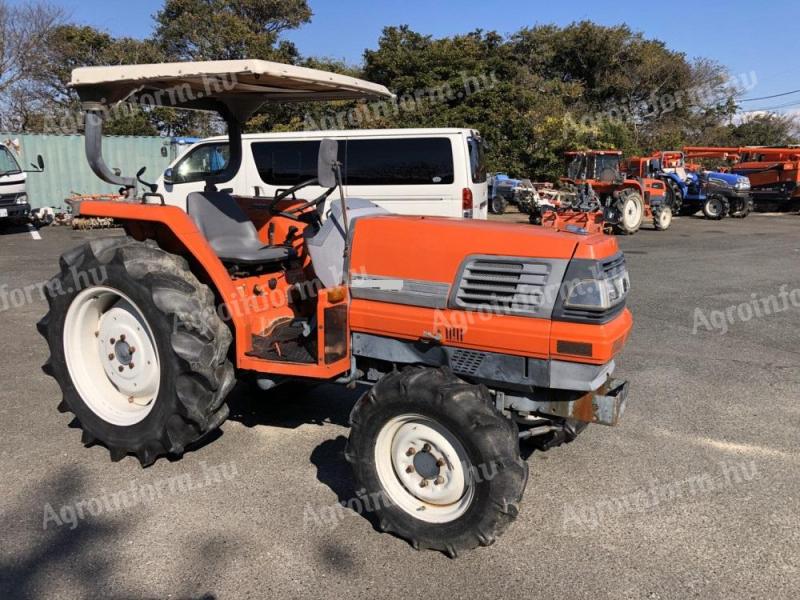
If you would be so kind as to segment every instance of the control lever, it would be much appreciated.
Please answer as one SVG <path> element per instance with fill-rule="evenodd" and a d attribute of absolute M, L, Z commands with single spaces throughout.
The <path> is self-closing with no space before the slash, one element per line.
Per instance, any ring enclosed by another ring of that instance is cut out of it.
<path fill-rule="evenodd" d="M 287 246 L 290 245 L 299 230 L 299 228 L 295 226 L 290 226 L 283 244 Z"/>

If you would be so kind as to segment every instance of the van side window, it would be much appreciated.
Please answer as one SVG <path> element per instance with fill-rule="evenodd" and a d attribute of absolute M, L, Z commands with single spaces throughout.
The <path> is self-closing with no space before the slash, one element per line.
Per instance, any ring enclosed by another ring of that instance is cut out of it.
<path fill-rule="evenodd" d="M 485 149 L 483 141 L 479 138 L 471 137 L 468 142 L 471 172 L 471 179 L 473 183 L 483 183 L 487 181 L 487 176 L 485 160 Z"/>
<path fill-rule="evenodd" d="M 454 180 L 454 167 L 451 140 L 445 138 L 403 138 L 399 139 L 356 139 L 347 141 L 346 182 L 348 186 L 361 185 L 413 185 L 452 184 Z"/>
<path fill-rule="evenodd" d="M 258 142 L 252 144 L 252 151 L 257 170 L 262 181 L 269 185 L 290 187 L 317 177 L 317 164 L 320 140 L 309 140 L 307 141 L 280 141 Z M 343 161 L 344 149 L 344 143 L 339 143 L 339 160 Z"/>
<path fill-rule="evenodd" d="M 172 183 L 188 183 L 202 181 L 208 177 L 224 170 L 228 164 L 229 156 L 229 148 L 227 142 L 217 144 L 204 144 L 193 149 L 173 168 Z"/>

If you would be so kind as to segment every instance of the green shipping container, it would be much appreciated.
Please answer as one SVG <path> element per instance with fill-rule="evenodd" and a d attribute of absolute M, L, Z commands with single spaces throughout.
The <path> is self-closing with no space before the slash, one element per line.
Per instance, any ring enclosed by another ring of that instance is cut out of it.
<path fill-rule="evenodd" d="M 23 168 L 30 168 L 30 163 L 35 163 L 37 155 L 41 154 L 45 162 L 45 171 L 41 173 L 29 173 L 27 188 L 30 203 L 33 208 L 48 206 L 56 208 L 66 208 L 65 200 L 73 191 L 82 194 L 115 193 L 119 188 L 103 182 L 91 171 L 85 157 L 83 135 L 27 134 L 0 132 L 0 141 L 17 140 L 20 146 L 20 153 L 17 158 Z M 169 147 L 169 138 L 137 136 L 108 136 L 103 138 L 103 153 L 109 168 L 121 168 L 123 175 L 132 176 L 144 165 L 148 168 L 143 178 L 147 181 L 154 181 L 166 168 L 170 159 L 162 156 L 162 148 Z"/>

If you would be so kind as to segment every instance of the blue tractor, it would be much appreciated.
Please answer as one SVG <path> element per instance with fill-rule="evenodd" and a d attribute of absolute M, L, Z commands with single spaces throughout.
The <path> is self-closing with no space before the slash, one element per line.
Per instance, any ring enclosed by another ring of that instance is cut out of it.
<path fill-rule="evenodd" d="M 718 220 L 728 215 L 735 218 L 745 218 L 753 209 L 749 178 L 735 174 L 710 171 L 697 172 L 686 167 L 684 153 L 677 151 L 656 153 L 650 160 L 651 176 L 662 180 L 666 183 L 668 194 L 675 213 L 683 215 L 692 215 L 701 210 L 707 219 Z"/>

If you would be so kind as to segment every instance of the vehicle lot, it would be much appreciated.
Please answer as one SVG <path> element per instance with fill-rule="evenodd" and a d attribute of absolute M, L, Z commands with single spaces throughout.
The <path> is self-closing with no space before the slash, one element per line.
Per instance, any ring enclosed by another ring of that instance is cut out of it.
<path fill-rule="evenodd" d="M 370 521 L 351 508 L 336 510 L 337 502 L 355 498 L 344 456 L 347 417 L 357 394 L 325 385 L 306 393 L 294 388 L 256 395 L 242 384 L 231 397 L 232 415 L 220 436 L 175 462 L 161 460 L 145 471 L 131 456 L 114 465 L 103 447 L 82 448 L 79 431 L 67 427 L 70 417 L 55 410 L 61 395 L 55 382 L 40 371 L 47 350 L 34 325 L 47 309 L 35 286 L 53 275 L 58 254 L 92 236 L 115 234 L 47 228 L 38 242 L 26 231 L 0 233 L 0 335 L 4 348 L 0 365 L 0 472 L 1 494 L 0 598 L 129 598 L 414 597 L 745 598 L 792 598 L 800 587 L 800 455 L 797 451 L 800 379 L 800 215 L 753 215 L 744 220 L 709 221 L 683 216 L 666 233 L 647 229 L 619 241 L 627 256 L 633 287 L 629 303 L 637 325 L 618 365 L 618 373 L 633 381 L 628 408 L 620 428 L 591 427 L 574 444 L 530 457 L 530 479 L 518 520 L 496 544 L 453 560 L 432 552 L 415 552 L 403 541 L 375 531 Z M 787 309 L 760 317 L 738 306 L 778 295 L 790 291 Z M 108 497 L 125 493 L 130 506 L 115 507 Z M 526 222 L 524 215 L 508 214 L 502 220 Z"/>

